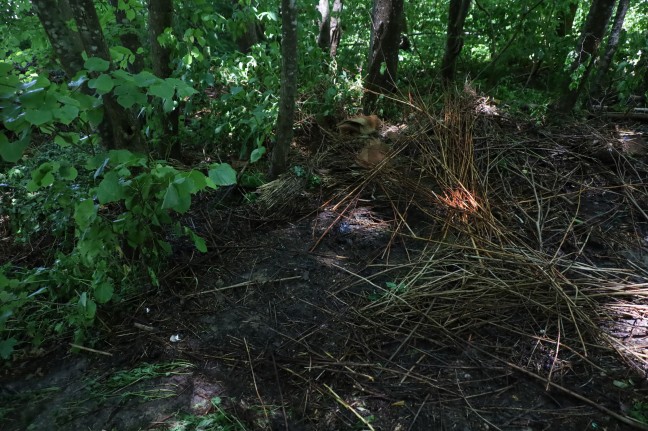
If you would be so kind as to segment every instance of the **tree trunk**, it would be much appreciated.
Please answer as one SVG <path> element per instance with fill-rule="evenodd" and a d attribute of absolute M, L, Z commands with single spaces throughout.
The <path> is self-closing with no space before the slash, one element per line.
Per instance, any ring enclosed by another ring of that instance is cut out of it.
<path fill-rule="evenodd" d="M 167 47 L 161 46 L 157 38 L 164 33 L 166 29 L 172 27 L 173 11 L 173 0 L 157 0 L 149 2 L 148 18 L 149 22 L 149 36 L 151 48 L 151 55 L 153 71 L 156 76 L 163 79 L 171 77 L 172 73 L 172 69 L 170 65 L 171 59 L 171 50 Z M 163 112 L 161 105 L 158 105 L 158 109 L 161 114 L 162 120 L 162 142 L 168 143 L 165 152 L 165 156 L 179 159 L 182 157 L 180 143 L 178 139 L 179 117 L 179 108 L 177 105 L 174 110 L 170 112 Z"/>
<path fill-rule="evenodd" d="M 592 88 L 592 97 L 599 98 L 604 94 L 604 82 L 615 54 L 618 48 L 620 36 L 627 11 L 629 7 L 629 0 L 619 0 L 611 31 L 607 43 L 604 55 L 600 59 L 595 79 Z"/>
<path fill-rule="evenodd" d="M 317 41 L 318 46 L 324 51 L 329 50 L 330 46 L 330 9 L 329 0 L 319 0 L 319 5 L 318 3 L 317 9 L 320 15 L 319 27 L 319 31 Z"/>
<path fill-rule="evenodd" d="M 337 51 L 341 38 L 342 32 L 341 19 L 341 15 L 343 7 L 343 0 L 334 0 L 332 13 L 330 17 L 330 55 L 333 59 L 337 55 Z"/>
<path fill-rule="evenodd" d="M 372 15 L 372 26 L 367 73 L 365 84 L 366 90 L 363 102 L 365 114 L 369 114 L 374 110 L 377 97 L 377 93 L 388 92 L 395 90 L 398 61 L 398 54 L 400 42 L 400 31 L 403 9 L 403 0 L 374 0 Z"/>
<path fill-rule="evenodd" d="M 92 0 L 59 0 L 55 1 L 41 0 L 33 0 L 33 5 L 60 62 L 67 76 L 71 78 L 84 68 L 82 54 L 85 49 L 88 57 L 99 57 L 110 62 L 110 56 Z M 112 95 L 109 93 L 102 96 L 104 111 L 104 118 L 98 129 L 103 144 L 108 148 L 128 148 L 142 150 L 142 145 L 137 132 L 126 110 L 118 104 Z M 71 30 L 67 23 L 71 18 L 75 21 L 78 32 Z"/>
<path fill-rule="evenodd" d="M 139 135 L 128 113 L 115 99 L 110 92 L 102 96 L 104 111 L 104 119 L 99 127 L 99 131 L 104 145 L 108 148 L 143 150 Z M 84 49 L 89 57 L 98 57 L 110 62 L 111 60 L 109 50 L 104 38 L 101 26 L 92 0 L 70 0 L 71 9 Z"/>
<path fill-rule="evenodd" d="M 143 70 L 144 64 L 142 56 L 137 53 L 137 51 L 142 45 L 135 27 L 134 23 L 127 18 L 126 10 L 123 8 L 119 8 L 119 0 L 110 0 L 111 5 L 115 11 L 115 17 L 117 25 L 117 29 L 122 46 L 130 50 L 135 57 L 133 63 L 128 63 L 128 71 L 133 74 L 137 74 Z M 127 9 L 130 1 L 128 0 L 121 0 Z"/>
<path fill-rule="evenodd" d="M 69 80 L 73 78 L 79 71 L 83 69 L 84 61 L 82 57 L 83 47 L 79 34 L 68 27 L 67 22 L 73 19 L 71 9 L 68 0 L 32 0 L 33 7 L 42 25 L 60 63 Z"/>
<path fill-rule="evenodd" d="M 279 111 L 277 123 L 277 140 L 273 150 L 270 177 L 275 178 L 286 170 L 288 152 L 293 136 L 293 128 L 297 82 L 297 21 L 296 0 L 281 0 L 282 20 L 282 42 L 281 46 L 282 56 L 281 85 Z"/>
<path fill-rule="evenodd" d="M 560 38 L 564 37 L 572 32 L 573 24 L 578 8 L 578 2 L 570 2 L 566 8 L 559 10 L 557 14 L 558 24 L 556 28 L 556 35 Z"/>
<path fill-rule="evenodd" d="M 443 80 L 446 84 L 454 80 L 456 68 L 456 61 L 463 47 L 463 33 L 464 25 L 470 6 L 471 0 L 451 0 L 449 7 L 448 25 L 447 29 L 446 46 L 441 68 L 441 75 Z"/>
<path fill-rule="evenodd" d="M 563 85 L 562 92 L 562 97 L 557 101 L 556 109 L 560 112 L 566 113 L 571 111 L 575 106 L 583 86 L 590 74 L 594 59 L 604 35 L 614 7 L 615 0 L 593 0 L 580 37 L 576 49 L 576 57 L 570 68 L 568 76 Z M 571 85 L 572 81 L 572 76 L 579 68 L 584 68 L 575 86 Z"/>

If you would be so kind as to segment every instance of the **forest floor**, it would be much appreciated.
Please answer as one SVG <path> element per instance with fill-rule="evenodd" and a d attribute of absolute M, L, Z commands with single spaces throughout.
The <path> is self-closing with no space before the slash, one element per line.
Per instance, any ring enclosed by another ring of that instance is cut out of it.
<path fill-rule="evenodd" d="M 115 309 L 100 314 L 101 339 L 90 350 L 71 354 L 67 345 L 55 346 L 29 361 L 15 362 L 2 375 L 2 430 L 430 430 L 601 430 L 648 429 L 648 218 L 646 125 L 587 122 L 540 127 L 507 118 L 484 100 L 457 101 L 440 121 L 430 116 L 406 126 L 386 125 L 387 159 L 372 167 L 362 167 L 353 159 L 366 140 L 337 137 L 313 125 L 304 128 L 294 163 L 304 168 L 262 187 L 256 204 L 231 205 L 241 190 L 233 188 L 202 196 L 183 220 L 209 241 L 209 252 L 201 255 L 180 243 L 159 288 L 143 288 L 128 312 Z"/>

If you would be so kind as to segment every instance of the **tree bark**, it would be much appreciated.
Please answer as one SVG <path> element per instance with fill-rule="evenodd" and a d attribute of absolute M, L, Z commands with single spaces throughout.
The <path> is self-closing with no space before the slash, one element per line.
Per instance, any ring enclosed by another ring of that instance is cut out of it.
<path fill-rule="evenodd" d="M 319 0 L 318 4 L 317 9 L 320 15 L 319 26 L 319 31 L 317 41 L 318 46 L 324 51 L 329 50 L 330 46 L 330 26 L 331 22 L 330 15 L 330 9 L 329 0 Z"/>
<path fill-rule="evenodd" d="M 396 86 L 396 81 L 400 40 L 400 29 L 402 21 L 403 5 L 403 0 L 374 0 L 372 15 L 372 28 L 370 42 L 369 56 L 367 68 L 367 76 L 365 82 L 366 91 L 363 102 L 363 107 L 365 114 L 369 114 L 374 110 L 377 97 L 377 93 L 389 92 L 394 90 Z"/>
<path fill-rule="evenodd" d="M 67 22 L 73 18 L 70 6 L 68 0 L 32 0 L 33 8 L 37 15 L 42 25 L 58 59 L 65 73 L 69 79 L 73 78 L 79 71 L 83 69 L 84 62 L 82 57 L 83 47 L 79 34 L 68 27 Z"/>
<path fill-rule="evenodd" d="M 621 33 L 626 14 L 629 7 L 629 0 L 619 0 L 616 13 L 613 22 L 612 28 L 609 35 L 605 51 L 599 62 L 597 71 L 593 86 L 592 97 L 599 98 L 604 94 L 604 82 L 607 75 L 614 56 L 618 48 Z"/>
<path fill-rule="evenodd" d="M 277 123 L 277 139 L 272 154 L 270 176 L 274 178 L 286 171 L 288 151 L 293 137 L 293 128 L 295 105 L 295 99 L 297 87 L 297 21 L 296 0 L 281 0 L 282 20 L 282 42 L 281 46 L 282 56 L 281 85 L 279 111 Z"/>
<path fill-rule="evenodd" d="M 160 78 L 168 78 L 172 76 L 171 59 L 171 49 L 161 45 L 158 40 L 159 36 L 163 34 L 167 28 L 172 28 L 173 12 L 173 0 L 158 0 L 149 2 L 148 18 L 149 22 L 149 37 L 151 49 L 151 56 L 154 75 Z M 179 107 L 176 106 L 174 110 L 170 112 L 163 112 L 161 104 L 157 106 L 162 118 L 162 142 L 166 142 L 165 155 L 179 160 L 182 156 L 180 143 L 178 139 L 179 119 Z"/>
<path fill-rule="evenodd" d="M 102 96 L 104 112 L 104 118 L 99 130 L 104 146 L 111 148 L 143 150 L 139 135 L 127 110 L 120 106 L 110 92 Z M 101 26 L 92 0 L 70 0 L 72 15 L 76 23 L 83 47 L 89 57 L 98 57 L 110 62 L 111 60 L 109 49 L 104 38 Z"/>
<path fill-rule="evenodd" d="M 578 7 L 578 2 L 570 2 L 566 8 L 559 10 L 557 14 L 558 24 L 556 28 L 556 35 L 561 38 L 571 33 L 573 26 L 574 21 Z"/>
<path fill-rule="evenodd" d="M 584 84 L 589 76 L 595 58 L 602 39 L 604 35 L 614 7 L 615 0 L 593 0 L 576 48 L 576 57 L 569 70 L 569 74 L 562 87 L 562 96 L 558 101 L 555 108 L 560 112 L 566 113 L 571 111 L 575 106 Z M 575 86 L 571 84 L 572 80 L 572 76 L 580 67 L 585 67 Z"/>
<path fill-rule="evenodd" d="M 456 68 L 456 61 L 463 47 L 463 39 L 464 25 L 470 6 L 471 0 L 451 0 L 449 7 L 448 25 L 447 29 L 446 46 L 441 68 L 441 75 L 443 80 L 446 84 L 454 80 Z"/>
<path fill-rule="evenodd" d="M 341 15 L 343 7 L 343 0 L 334 0 L 333 5 L 333 9 L 330 18 L 330 48 L 329 53 L 332 58 L 336 57 L 338 48 L 341 38 L 342 32 L 341 19 Z"/>
<path fill-rule="evenodd" d="M 71 78 L 84 68 L 82 53 L 86 51 L 88 57 L 98 57 L 110 62 L 110 56 L 92 0 L 58 0 L 54 1 L 42 0 L 33 0 L 32 4 L 42 24 L 58 58 L 67 76 Z M 108 148 L 127 148 L 143 150 L 138 133 L 125 109 L 118 104 L 112 95 L 109 93 L 102 96 L 104 112 L 103 120 L 98 129 L 103 144 Z M 78 32 L 71 30 L 67 24 L 70 19 L 74 19 Z"/>
<path fill-rule="evenodd" d="M 135 57 L 133 63 L 128 63 L 128 71 L 133 74 L 137 74 L 143 70 L 144 64 L 142 56 L 137 53 L 137 51 L 142 45 L 135 27 L 134 23 L 127 18 L 126 12 L 123 8 L 119 8 L 119 0 L 110 0 L 111 5 L 115 11 L 115 17 L 119 36 L 122 46 L 130 50 Z M 128 6 L 130 0 L 122 0 L 125 5 Z"/>

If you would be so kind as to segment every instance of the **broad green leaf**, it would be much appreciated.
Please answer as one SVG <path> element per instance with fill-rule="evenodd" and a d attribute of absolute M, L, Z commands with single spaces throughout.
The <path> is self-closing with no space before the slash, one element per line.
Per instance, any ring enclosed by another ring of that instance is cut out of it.
<path fill-rule="evenodd" d="M 135 75 L 134 78 L 136 85 L 140 87 L 150 87 L 154 83 L 158 82 L 159 78 L 147 71 L 143 71 Z"/>
<path fill-rule="evenodd" d="M 188 97 L 198 92 L 193 88 L 186 82 L 176 78 L 167 78 L 166 81 L 173 85 L 177 92 L 178 97 L 181 98 Z"/>
<path fill-rule="evenodd" d="M 148 94 L 154 96 L 166 99 L 172 98 L 175 92 L 174 86 L 169 83 L 165 81 L 160 81 L 150 86 L 148 90 Z"/>
<path fill-rule="evenodd" d="M 0 157 L 4 160 L 8 162 L 13 163 L 17 162 L 21 158 L 24 151 L 29 143 L 29 137 L 27 136 L 20 140 L 19 141 L 9 142 L 8 138 L 5 136 L 4 132 L 0 131 Z"/>
<path fill-rule="evenodd" d="M 250 156 L 250 163 L 254 163 L 261 159 L 262 157 L 266 152 L 266 148 L 262 146 L 263 147 L 259 147 L 252 151 L 252 152 Z"/>
<path fill-rule="evenodd" d="M 114 87 L 114 83 L 111 77 L 106 74 L 101 74 L 98 78 L 90 80 L 87 87 L 96 89 L 98 94 L 102 95 L 107 93 L 111 91 Z"/>
<path fill-rule="evenodd" d="M 25 115 L 25 119 L 31 124 L 36 126 L 40 126 L 53 120 L 53 116 L 52 111 L 48 110 L 33 110 L 27 109 Z"/>
<path fill-rule="evenodd" d="M 108 302 L 113 296 L 114 292 L 114 288 L 112 284 L 106 281 L 104 281 L 95 287 L 94 293 L 94 297 L 95 297 L 98 303 L 102 304 Z"/>
<path fill-rule="evenodd" d="M 84 230 L 96 219 L 97 209 L 92 199 L 87 199 L 82 201 L 76 205 L 75 210 L 74 216 L 76 223 L 80 230 Z"/>
<path fill-rule="evenodd" d="M 64 166 L 59 170 L 59 174 L 60 174 L 62 178 L 72 181 L 77 178 L 78 174 L 78 173 L 77 169 L 72 166 Z"/>
<path fill-rule="evenodd" d="M 176 209 L 180 204 L 180 200 L 177 188 L 175 184 L 171 183 L 168 186 L 164 195 L 162 206 L 163 209 Z"/>
<path fill-rule="evenodd" d="M 7 74 L 13 70 L 14 66 L 8 62 L 2 61 L 0 63 L 0 74 Z"/>
<path fill-rule="evenodd" d="M 101 108 L 96 108 L 98 109 L 93 109 L 86 111 L 87 116 L 88 120 L 93 126 L 97 126 L 102 122 L 103 118 L 103 109 Z"/>
<path fill-rule="evenodd" d="M 110 66 L 110 62 L 100 58 L 96 57 L 91 57 L 86 60 L 84 64 L 85 69 L 95 72 L 106 72 Z"/>
<path fill-rule="evenodd" d="M 97 189 L 97 198 L 101 204 L 118 201 L 124 197 L 122 186 L 119 175 L 115 172 L 112 171 L 105 174 L 103 179 Z"/>
<path fill-rule="evenodd" d="M 194 194 L 200 191 L 204 190 L 207 184 L 206 182 L 207 178 L 201 171 L 193 170 L 188 174 L 187 178 L 190 179 L 193 187 L 191 193 Z"/>
<path fill-rule="evenodd" d="M 14 346 L 17 344 L 17 340 L 13 337 L 6 339 L 0 341 L 0 357 L 5 360 L 9 359 L 14 350 Z"/>
<path fill-rule="evenodd" d="M 221 164 L 213 165 L 213 168 L 209 170 L 208 175 L 211 180 L 218 186 L 223 186 L 236 184 L 236 172 L 230 165 L 226 163 Z"/>
<path fill-rule="evenodd" d="M 163 111 L 166 113 L 172 112 L 175 108 L 175 101 L 172 99 L 174 98 L 166 98 L 168 99 L 164 99 L 163 107 Z"/>
<path fill-rule="evenodd" d="M 55 136 L 54 141 L 56 144 L 63 148 L 79 143 L 81 139 L 78 133 L 70 132 L 61 132 Z"/>
<path fill-rule="evenodd" d="M 78 117 L 79 110 L 76 106 L 68 105 L 64 105 L 54 112 L 58 120 L 63 124 L 68 125 L 74 120 Z"/>

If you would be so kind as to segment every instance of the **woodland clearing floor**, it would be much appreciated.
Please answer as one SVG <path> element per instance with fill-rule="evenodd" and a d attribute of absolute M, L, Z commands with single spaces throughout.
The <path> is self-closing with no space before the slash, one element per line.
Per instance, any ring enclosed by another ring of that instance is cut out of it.
<path fill-rule="evenodd" d="M 65 345 L 28 362 L 14 363 L 2 378 L 3 430 L 271 429 L 276 430 L 603 430 L 648 429 L 648 424 L 630 420 L 648 414 L 647 345 L 648 220 L 642 210 L 648 207 L 646 155 L 613 156 L 610 163 L 580 147 L 616 130 L 608 126 L 564 132 L 507 127 L 498 130 L 499 142 L 488 133 L 474 133 L 477 160 L 489 149 L 491 173 L 498 169 L 519 178 L 490 193 L 489 210 L 497 221 L 512 227 L 505 237 L 523 238 L 490 249 L 495 240 L 475 244 L 473 238 L 500 235 L 468 222 L 476 230 L 467 236 L 466 219 L 428 212 L 404 196 L 396 203 L 393 173 L 303 193 L 288 207 L 263 212 L 245 207 L 220 208 L 219 193 L 196 203 L 188 220 L 211 243 L 210 252 L 198 256 L 188 249 L 161 278 L 162 289 L 149 289 L 134 300 L 136 312 L 100 315 L 104 334 L 93 352 L 68 353 Z M 603 307 L 616 291 L 628 301 L 612 303 L 612 310 L 591 317 L 608 339 L 579 321 L 579 289 L 599 284 L 605 288 L 586 307 Z M 561 298 L 543 302 L 553 282 L 565 291 L 572 305 L 564 306 Z M 213 416 L 221 411 L 237 419 L 227 428 Z M 181 422 L 189 417 L 213 419 L 212 425 Z M 518 251 L 533 242 L 537 255 Z M 349 168 L 367 178 L 369 170 Z M 513 293 L 512 285 L 532 286 Z M 514 308 L 509 291 L 521 305 Z"/>

